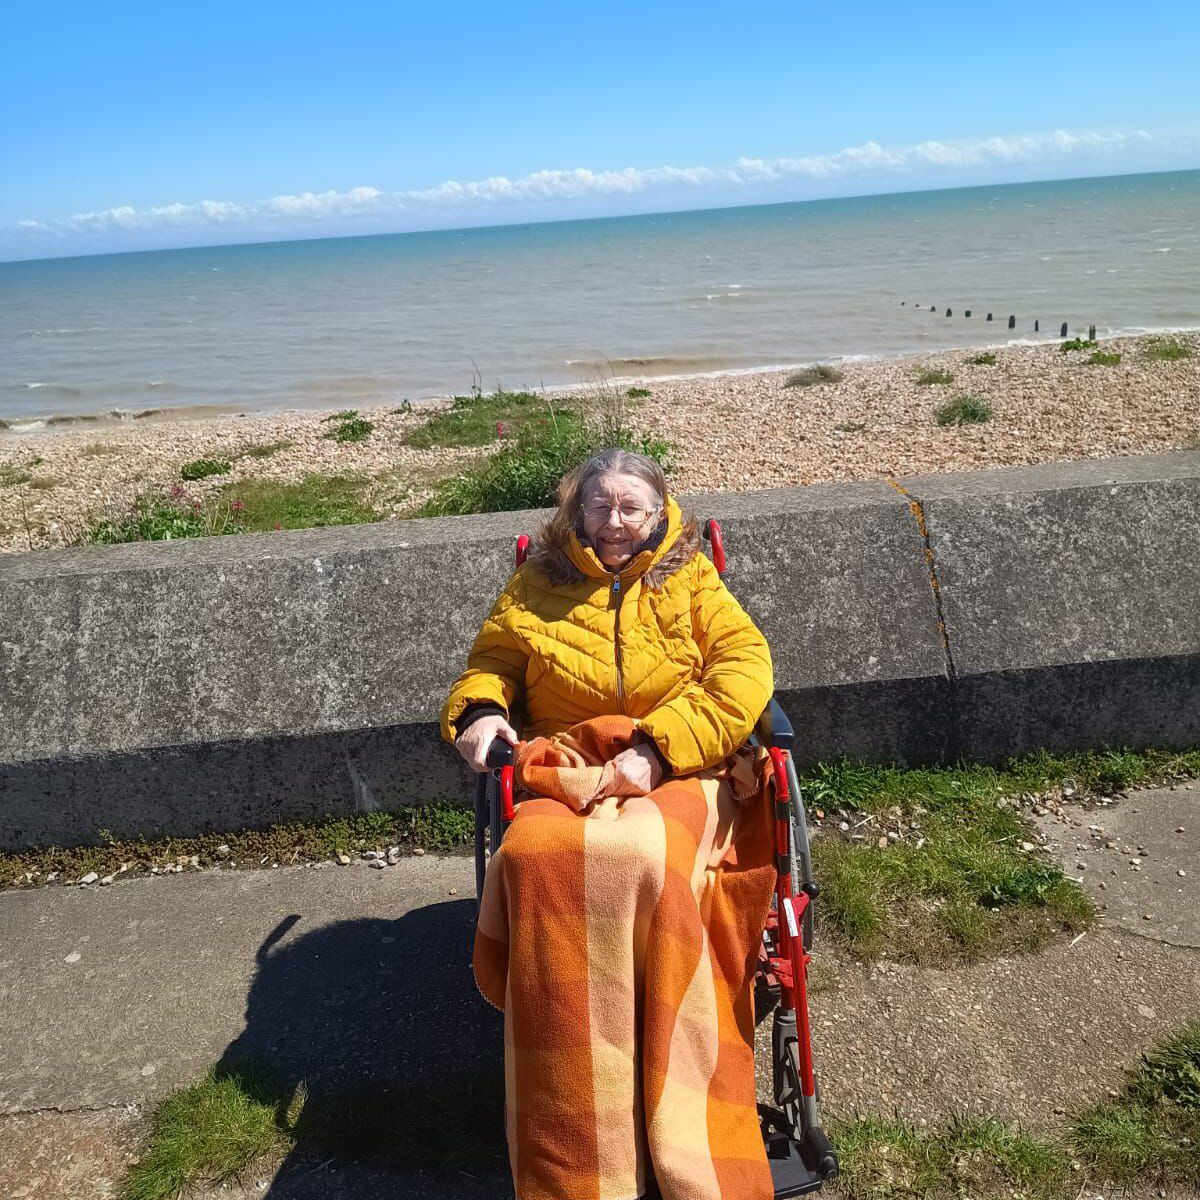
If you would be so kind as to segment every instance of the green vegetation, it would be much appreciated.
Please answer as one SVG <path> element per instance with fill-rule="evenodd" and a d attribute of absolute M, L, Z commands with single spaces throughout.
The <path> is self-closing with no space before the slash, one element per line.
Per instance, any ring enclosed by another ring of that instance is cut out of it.
<path fill-rule="evenodd" d="M 259 459 L 266 458 L 291 447 L 294 443 L 288 439 L 274 442 L 253 444 L 242 449 L 234 456 L 240 458 L 245 457 Z"/>
<path fill-rule="evenodd" d="M 181 865 L 216 866 L 256 868 L 266 865 L 324 861 L 341 851 L 352 854 L 362 850 L 395 846 L 432 851 L 453 851 L 469 845 L 473 830 L 473 808 L 464 801 L 444 801 L 403 808 L 394 812 L 375 811 L 318 822 L 281 823 L 264 829 L 208 833 L 191 837 L 115 839 L 108 830 L 97 830 L 103 844 L 68 848 L 53 847 L 15 852 L 0 852 L 0 888 L 44 882 L 47 875 L 57 873 L 59 881 L 72 882 L 93 870 L 102 877 L 121 871 L 122 876 L 135 877 L 151 871 Z"/>
<path fill-rule="evenodd" d="M 1035 949 L 1058 931 L 1083 929 L 1093 916 L 1081 890 L 1043 857 L 1021 848 L 1033 838 L 1018 797 L 1056 789 L 1069 779 L 1080 795 L 1118 791 L 1129 786 L 1200 776 L 1200 750 L 1187 752 L 1109 750 L 1056 757 L 1043 752 L 1008 761 L 1002 768 L 968 765 L 911 770 L 843 761 L 818 765 L 801 777 L 803 796 L 814 818 L 815 871 L 822 887 L 822 931 L 861 959 L 888 957 L 933 965 L 976 960 L 991 954 Z M 0 887 L 37 885 L 52 872 L 70 882 L 92 870 L 104 877 L 122 868 L 133 875 L 181 862 L 248 866 L 326 860 L 334 853 L 393 846 L 449 851 L 470 844 L 473 810 L 465 803 L 441 803 L 320 822 L 283 824 L 265 829 L 184 838 L 116 840 L 102 830 L 103 845 L 0 853 Z"/>
<path fill-rule="evenodd" d="M 627 397 L 631 399 L 640 399 L 650 397 L 652 393 L 648 388 L 634 386 L 628 389 L 626 393 Z"/>
<path fill-rule="evenodd" d="M 243 532 L 265 531 L 369 523 L 380 519 L 380 515 L 363 497 L 371 482 L 368 476 L 352 473 L 330 475 L 309 472 L 300 482 L 288 483 L 265 479 L 255 479 L 226 484 L 221 498 L 227 504 L 240 506 L 238 512 Z"/>
<path fill-rule="evenodd" d="M 188 481 L 194 481 L 217 475 L 228 474 L 231 469 L 231 465 L 228 461 L 209 459 L 199 459 L 183 465 L 180 472 L 183 480 Z"/>
<path fill-rule="evenodd" d="M 1104 793 L 1157 779 L 1200 774 L 1200 750 L 1184 754 L 1111 750 L 1056 757 L 1042 752 L 1010 760 L 1001 768 L 968 764 L 913 770 L 841 760 L 817 766 L 800 781 L 809 810 L 836 816 L 826 820 L 814 844 L 815 873 L 820 882 L 822 928 L 859 959 L 886 957 L 932 965 L 976 961 L 994 954 L 1035 950 L 1057 932 L 1082 930 L 1094 916 L 1086 895 L 1053 863 L 1026 847 L 1034 844 L 1032 825 L 1013 798 L 1053 790 L 1068 778 L 1080 792 Z"/>
<path fill-rule="evenodd" d="M 421 508 L 419 516 L 436 516 L 536 508 L 554 505 L 557 485 L 565 473 L 604 447 L 617 446 L 649 455 L 668 468 L 670 448 L 665 441 L 636 431 L 629 423 L 620 397 L 606 396 L 594 410 L 583 408 L 550 413 L 543 419 L 526 421 L 498 452 L 469 466 L 464 472 L 439 484 L 435 493 Z"/>
<path fill-rule="evenodd" d="M 217 1184 L 233 1178 L 263 1155 L 286 1145 L 286 1131 L 294 1122 L 303 1103 L 302 1093 L 289 1111 L 279 1114 L 280 1097 L 263 1073 L 247 1068 L 219 1075 L 213 1067 L 202 1081 L 169 1095 L 152 1114 L 149 1148 L 123 1181 L 120 1200 L 168 1200 L 194 1184 Z"/>
<path fill-rule="evenodd" d="M 990 406 L 985 399 L 967 395 L 956 398 L 939 407 L 935 412 L 935 419 L 939 426 L 981 423 L 990 420 L 993 414 Z"/>
<path fill-rule="evenodd" d="M 1097 345 L 1096 341 L 1077 337 L 1063 342 L 1060 347 L 1062 352 L 1066 352 L 1088 350 L 1094 350 Z"/>
<path fill-rule="evenodd" d="M 145 494 L 138 496 L 126 513 L 94 519 L 68 539 L 72 544 L 89 543 L 113 544 L 141 541 L 165 541 L 198 537 L 373 522 L 381 516 L 364 498 L 372 482 L 368 476 L 350 473 L 331 475 L 311 473 L 295 483 L 253 479 L 226 483 L 218 497 L 207 501 L 187 500 L 185 490 L 177 485 L 167 494 Z"/>
<path fill-rule="evenodd" d="M 894 1117 L 871 1115 L 831 1121 L 829 1131 L 842 1165 L 836 1195 L 852 1200 L 1072 1200 L 1104 1185 L 1194 1183 L 1200 1172 L 1200 1024 L 1193 1024 L 1145 1054 L 1122 1097 L 1078 1116 L 1066 1140 L 1035 1137 L 999 1120 L 979 1117 L 954 1119 L 942 1126 L 918 1127 Z M 202 1081 L 164 1098 L 152 1115 L 148 1149 L 124 1181 L 121 1200 L 171 1200 L 188 1187 L 222 1182 L 248 1170 L 267 1154 L 276 1157 L 302 1143 L 343 1161 L 366 1155 L 391 1164 L 496 1171 L 502 1169 L 503 1137 L 497 1121 L 480 1136 L 480 1122 L 503 1109 L 503 1075 L 498 1058 L 490 1070 L 447 1078 L 444 1086 L 427 1085 L 412 1091 L 323 1094 L 273 1078 L 270 1068 L 248 1062 L 209 1071 Z"/>
<path fill-rule="evenodd" d="M 136 498 L 128 512 L 118 517 L 96 519 L 76 534 L 74 542 L 113 544 L 143 541 L 167 541 L 193 537 L 233 534 L 246 531 L 238 519 L 237 509 L 230 503 L 202 505 L 197 500 L 186 506 L 176 497 L 142 495 Z"/>
<path fill-rule="evenodd" d="M 341 443 L 355 443 L 364 441 L 375 428 L 374 423 L 366 418 L 350 417 L 343 420 L 328 433 L 323 436 Z"/>
<path fill-rule="evenodd" d="M 185 1189 L 235 1178 L 254 1168 L 259 1171 L 299 1146 L 319 1151 L 323 1158 L 346 1161 L 369 1158 L 377 1165 L 426 1168 L 448 1173 L 457 1182 L 460 1170 L 474 1176 L 504 1171 L 504 1086 L 502 1056 L 497 1055 L 489 1065 L 470 1064 L 470 1070 L 447 1069 L 443 1080 L 413 1088 L 381 1089 L 367 1079 L 362 1087 L 310 1088 L 302 1081 L 293 1086 L 258 1063 L 246 1060 L 229 1067 L 214 1069 L 197 1085 L 178 1091 L 160 1103 L 152 1118 L 153 1129 L 147 1152 L 125 1179 L 120 1200 L 175 1200 Z"/>
<path fill-rule="evenodd" d="M 427 421 L 407 434 L 404 439 L 406 444 L 420 448 L 452 446 L 477 446 L 490 444 L 502 437 L 517 433 L 526 425 L 553 419 L 570 421 L 575 415 L 575 410 L 562 401 L 552 402 L 534 393 L 500 391 L 486 396 L 476 387 L 469 396 L 454 396 L 451 408 L 434 411 Z"/>
<path fill-rule="evenodd" d="M 0 465 L 0 486 L 14 486 L 20 484 L 27 483 L 32 477 L 28 471 L 12 466 Z"/>
<path fill-rule="evenodd" d="M 1028 1136 L 994 1120 L 960 1120 L 942 1128 L 918 1129 L 895 1118 L 866 1117 L 832 1124 L 830 1133 L 839 1153 L 842 1173 L 837 1190 L 849 1200 L 998 1200 L 1021 1196 L 1022 1200 L 1072 1200 L 1091 1191 L 1093 1185 L 1193 1185 L 1200 1176 L 1200 1025 L 1197 1021 L 1153 1047 L 1134 1068 L 1122 1096 L 1077 1115 L 1065 1144 Z"/>
<path fill-rule="evenodd" d="M 924 371 L 916 378 L 916 383 L 921 386 L 936 385 L 946 385 L 952 383 L 954 377 L 952 373 L 945 370 L 933 369 Z"/>
<path fill-rule="evenodd" d="M 1076 1152 L 1107 1177 L 1119 1182 L 1194 1183 L 1200 1178 L 1200 1021 L 1185 1026 L 1178 1034 L 1163 1041 L 1145 1055 L 1131 1073 L 1122 1095 L 1083 1114 L 1074 1124 L 1073 1143 Z"/>
<path fill-rule="evenodd" d="M 1088 361 L 1091 365 L 1114 366 L 1120 364 L 1122 357 L 1121 353 L 1096 350 L 1090 357 Z"/>
<path fill-rule="evenodd" d="M 979 365 L 994 366 L 997 362 L 997 355 L 993 352 L 984 352 L 973 357 L 968 361 L 972 365 Z"/>
<path fill-rule="evenodd" d="M 1150 340 L 1145 350 L 1145 356 L 1150 359 L 1160 361 L 1175 361 L 1193 357 L 1193 351 L 1188 344 L 1177 338 L 1159 337 Z"/>
<path fill-rule="evenodd" d="M 784 382 L 783 387 L 806 387 L 826 383 L 837 383 L 844 377 L 840 371 L 828 364 L 818 364 L 811 367 L 805 368 L 789 376 Z"/>
<path fill-rule="evenodd" d="M 1070 1158 L 1062 1149 L 1015 1131 L 995 1119 L 960 1120 L 944 1128 L 920 1129 L 894 1118 L 868 1117 L 832 1125 L 831 1137 L 838 1149 L 841 1169 L 837 1192 L 848 1200 L 946 1200 L 1020 1197 L 1024 1200 L 1066 1200 L 1065 1186 L 1071 1178 Z"/>

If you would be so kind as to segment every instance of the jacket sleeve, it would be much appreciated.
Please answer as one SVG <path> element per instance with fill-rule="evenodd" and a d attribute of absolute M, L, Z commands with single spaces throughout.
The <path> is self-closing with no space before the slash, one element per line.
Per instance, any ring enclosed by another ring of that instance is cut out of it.
<path fill-rule="evenodd" d="M 457 722 L 469 705 L 481 703 L 495 704 L 509 717 L 523 689 L 528 655 L 524 642 L 517 629 L 517 618 L 524 602 L 524 581 L 520 572 L 514 574 L 498 598 L 475 639 L 468 656 L 467 667 L 452 686 L 441 712 L 440 723 L 442 738 L 453 743 L 458 734 Z"/>
<path fill-rule="evenodd" d="M 654 741 L 678 776 L 714 767 L 745 742 L 773 694 L 773 671 L 767 640 L 722 581 L 711 561 L 699 554 L 692 603 L 693 631 L 704 662 L 700 679 L 689 683 L 680 694 L 654 709 L 639 725 Z"/>

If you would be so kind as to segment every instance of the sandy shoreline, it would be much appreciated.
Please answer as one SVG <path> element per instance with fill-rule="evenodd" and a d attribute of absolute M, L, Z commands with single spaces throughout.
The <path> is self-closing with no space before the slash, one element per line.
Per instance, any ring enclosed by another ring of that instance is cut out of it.
<path fill-rule="evenodd" d="M 995 348 L 996 366 L 972 365 L 980 350 L 955 350 L 842 363 L 840 382 L 787 388 L 787 370 L 628 381 L 650 389 L 651 397 L 630 403 L 635 423 L 676 446 L 673 486 L 682 492 L 730 491 L 1200 448 L 1200 333 L 1175 337 L 1193 349 L 1193 357 L 1165 362 L 1148 357 L 1149 335 L 1106 339 L 1101 348 L 1124 356 L 1117 366 L 1090 365 L 1087 352 L 1062 353 L 1059 343 Z M 403 444 L 404 436 L 423 421 L 431 406 L 421 405 L 408 414 L 387 406 L 358 408 L 377 427 L 364 442 L 341 444 L 326 438 L 328 410 L 60 426 L 24 433 L 0 432 L 0 553 L 65 544 L 91 518 L 128 509 L 136 495 L 181 487 L 186 499 L 217 495 L 226 483 L 250 479 L 298 480 L 308 473 L 358 472 L 372 477 L 371 501 L 389 516 L 406 510 L 458 464 L 489 452 L 495 447 L 420 450 Z M 933 411 L 948 399 L 965 394 L 985 398 L 996 415 L 984 424 L 940 427 Z M 179 479 L 182 464 L 202 457 L 233 460 L 232 473 L 188 484 Z M 949 370 L 951 384 L 918 385 L 920 371 Z M 237 457 L 247 447 L 292 442 L 268 457 Z M 547 389 L 548 397 L 577 390 Z"/>

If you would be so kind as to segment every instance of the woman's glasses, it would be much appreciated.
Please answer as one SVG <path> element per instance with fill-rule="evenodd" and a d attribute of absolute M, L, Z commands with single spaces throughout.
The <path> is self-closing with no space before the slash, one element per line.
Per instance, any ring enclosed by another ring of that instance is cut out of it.
<path fill-rule="evenodd" d="M 634 503 L 610 504 L 602 502 L 594 502 L 583 507 L 584 517 L 597 522 L 607 522 L 612 511 L 617 508 L 622 524 L 631 527 L 644 523 L 656 510 Z"/>

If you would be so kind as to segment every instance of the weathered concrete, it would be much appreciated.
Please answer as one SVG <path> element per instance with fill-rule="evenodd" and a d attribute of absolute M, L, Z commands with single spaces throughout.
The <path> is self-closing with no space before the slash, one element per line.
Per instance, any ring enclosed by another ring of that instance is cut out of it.
<path fill-rule="evenodd" d="M 0 894 L 0 1147 L 4 1147 L 6 1116 L 151 1103 L 214 1067 L 232 1070 L 243 1057 L 271 1064 L 286 1095 L 304 1079 L 312 1103 L 362 1103 L 369 1113 L 434 1110 L 447 1125 L 437 1143 L 423 1141 L 398 1122 L 391 1165 L 367 1162 L 376 1190 L 305 1189 L 299 1175 L 335 1158 L 310 1135 L 279 1169 L 270 1195 L 504 1196 L 501 1021 L 476 993 L 468 966 L 474 916 L 472 861 L 429 855 L 376 871 L 361 863 L 245 872 L 222 870 L 119 882 L 108 888 L 51 887 Z M 1108 912 L 1083 939 L 1057 939 L 1043 952 L 947 970 L 841 959 L 818 930 L 812 1016 L 816 1066 L 828 1117 L 896 1111 L 902 1119 L 936 1126 L 962 1113 L 1015 1121 L 1039 1134 L 1061 1134 L 1072 1114 L 1106 1097 L 1148 1047 L 1195 1017 L 1200 974 L 1194 880 L 1200 873 L 1200 783 L 1192 788 L 1134 790 L 1103 813 L 1067 808 L 1068 824 L 1055 824 L 1063 865 L 1072 870 L 1086 823 L 1100 821 L 1126 841 L 1188 874 L 1098 870 L 1100 850 L 1085 872 L 1092 895 Z M 765 1065 L 769 1021 L 760 1025 L 760 1066 Z M 463 1147 L 457 1161 L 447 1163 L 447 1145 Z"/>
<path fill-rule="evenodd" d="M 316 1189 L 308 1195 L 487 1196 L 484 1190 L 458 1192 L 461 1177 L 485 1177 L 500 1196 L 504 1178 L 502 1034 L 500 1016 L 479 998 L 468 966 L 475 918 L 473 868 L 470 858 L 426 856 L 383 871 L 335 864 L 264 871 L 220 871 L 136 880 L 101 889 L 54 888 L 0 894 L 0 1127 L 6 1114 L 150 1104 L 214 1069 L 225 1075 L 247 1060 L 269 1067 L 284 1097 L 304 1083 L 315 1122 L 324 1106 L 356 1106 L 375 1131 L 375 1151 L 388 1147 L 386 1121 L 395 1124 L 388 1187 L 359 1193 Z M 286 1177 L 320 1141 L 321 1131 L 301 1124 L 300 1151 L 279 1169 Z M 419 1139 L 412 1131 L 435 1113 L 438 1139 Z"/>
<path fill-rule="evenodd" d="M 1065 806 L 1060 814 L 1045 813 L 1038 821 L 1048 845 L 1067 873 L 1081 883 L 1103 913 L 1106 926 L 1160 943 L 1200 950 L 1200 783 L 1189 782 L 1151 790 L 1135 790 L 1112 806 L 1088 808 Z"/>
<path fill-rule="evenodd" d="M 1108 744 L 1179 746 L 1200 741 L 1200 454 L 1177 454 L 1035 466 L 1010 470 L 902 479 L 901 484 L 922 508 L 939 583 L 954 701 L 953 755 L 988 760 L 1041 745 L 1053 750 Z"/>
<path fill-rule="evenodd" d="M 467 779 L 431 724 L 488 606 L 511 569 L 513 538 L 535 526 L 541 514 L 527 512 L 155 544 L 41 552 L 0 558 L 0 847 L 94 841 L 101 827 L 119 836 L 193 831 L 360 810 L 465 792 Z M 1193 744 L 1200 737 L 1200 454 L 1184 453 L 945 476 L 689 498 L 694 511 L 722 519 L 730 552 L 729 583 L 772 641 L 779 698 L 797 723 L 802 762 L 843 754 L 916 763 L 965 755 L 991 761 L 1034 745 Z"/>

